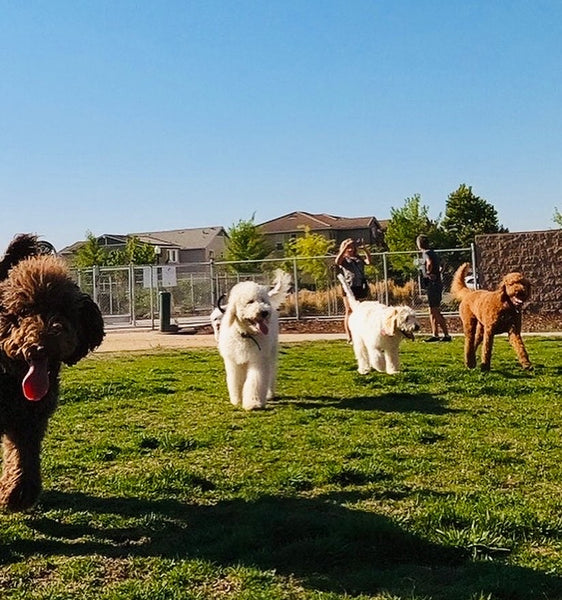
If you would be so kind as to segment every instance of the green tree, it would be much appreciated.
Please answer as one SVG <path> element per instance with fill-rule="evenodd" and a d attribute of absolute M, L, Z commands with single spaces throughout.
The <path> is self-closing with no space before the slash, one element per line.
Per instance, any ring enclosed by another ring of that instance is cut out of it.
<path fill-rule="evenodd" d="M 418 193 L 413 196 L 406 198 L 401 208 L 391 208 L 391 215 L 385 235 L 385 240 L 390 252 L 416 252 L 416 237 L 422 233 L 428 236 L 432 244 L 436 246 L 441 245 L 442 240 L 438 222 L 430 219 L 428 207 L 421 204 L 421 197 Z M 411 254 L 391 256 L 390 265 L 393 272 L 409 275 L 416 271 Z"/>
<path fill-rule="evenodd" d="M 147 265 L 156 263 L 156 254 L 154 246 L 142 242 L 135 236 L 129 236 L 126 243 L 125 248 L 109 252 L 108 264 L 115 265 Z"/>
<path fill-rule="evenodd" d="M 106 249 L 101 246 L 98 240 L 91 231 L 86 231 L 86 241 L 77 249 L 74 260 L 74 265 L 78 268 L 88 268 L 94 266 L 103 266 L 108 264 L 109 254 Z"/>
<path fill-rule="evenodd" d="M 318 289 L 327 289 L 330 279 L 329 274 L 332 263 L 328 264 L 325 258 L 334 248 L 335 241 L 328 239 L 320 234 L 310 232 L 310 227 L 305 227 L 304 235 L 292 239 L 286 244 L 285 251 L 286 256 L 296 257 L 307 260 L 299 260 L 297 264 L 300 271 L 309 275 Z"/>
<path fill-rule="evenodd" d="M 480 234 L 501 233 L 508 232 L 505 228 L 499 224 L 497 212 L 493 206 L 484 199 L 474 194 L 471 186 L 462 183 L 458 189 L 449 195 L 446 205 L 445 215 L 441 224 L 446 237 L 448 247 L 468 247 L 474 242 L 475 236 Z"/>
<path fill-rule="evenodd" d="M 562 215 L 558 210 L 556 206 L 554 210 L 553 221 L 560 227 L 562 227 Z"/>
<path fill-rule="evenodd" d="M 257 261 L 262 260 L 268 256 L 272 250 L 268 244 L 264 235 L 259 228 L 254 222 L 255 215 L 252 215 L 251 219 L 247 220 L 239 220 L 237 224 L 228 229 L 228 241 L 225 255 L 227 261 L 234 261 L 232 269 L 241 273 L 245 273 L 254 272 L 257 267 L 255 263 L 245 263 L 242 261 Z"/>

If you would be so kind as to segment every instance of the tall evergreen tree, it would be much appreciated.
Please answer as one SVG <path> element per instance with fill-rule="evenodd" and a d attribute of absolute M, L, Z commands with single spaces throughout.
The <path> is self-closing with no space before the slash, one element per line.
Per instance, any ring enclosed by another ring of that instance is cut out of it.
<path fill-rule="evenodd" d="M 484 199 L 474 194 L 471 186 L 462 183 L 458 189 L 451 193 L 448 198 L 442 225 L 446 238 L 448 247 L 469 247 L 474 241 L 475 236 L 480 234 L 501 233 L 508 232 L 505 228 L 499 224 L 496 209 Z"/>

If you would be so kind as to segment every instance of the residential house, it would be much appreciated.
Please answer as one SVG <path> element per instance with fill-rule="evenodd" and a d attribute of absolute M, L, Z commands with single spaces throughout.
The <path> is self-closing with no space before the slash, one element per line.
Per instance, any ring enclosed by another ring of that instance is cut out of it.
<path fill-rule="evenodd" d="M 384 249 L 384 234 L 383 225 L 374 217 L 348 217 L 336 216 L 323 213 L 316 214 L 300 211 L 295 211 L 257 225 L 275 252 L 279 254 L 290 240 L 304 235 L 307 228 L 313 233 L 319 234 L 335 242 L 334 249 L 338 249 L 340 242 L 347 238 L 360 239 L 373 248 Z"/>
<path fill-rule="evenodd" d="M 158 264 L 182 264 L 207 262 L 213 259 L 223 258 L 226 246 L 227 234 L 225 229 L 220 226 L 210 227 L 147 232 L 130 233 L 125 235 L 115 234 L 103 234 L 97 238 L 99 244 L 109 251 L 124 248 L 129 237 L 136 237 L 141 242 L 154 246 L 158 259 Z M 59 254 L 71 261 L 77 250 L 85 242 L 77 242 L 60 250 Z"/>

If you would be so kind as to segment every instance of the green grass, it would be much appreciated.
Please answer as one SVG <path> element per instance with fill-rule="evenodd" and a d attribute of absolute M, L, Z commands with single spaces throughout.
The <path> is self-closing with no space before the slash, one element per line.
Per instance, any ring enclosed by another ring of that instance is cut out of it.
<path fill-rule="evenodd" d="M 215 350 L 164 351 L 145 354 L 95 355 L 63 371 L 61 404 L 50 425 L 43 452 L 44 491 L 37 507 L 27 514 L 0 514 L 0 598 L 8 600 L 165 600 L 188 599 L 339 600 L 355 598 L 426 600 L 562 599 L 562 478 L 560 376 L 560 339 L 528 337 L 526 343 L 536 369 L 531 373 L 521 371 L 505 338 L 496 339 L 491 373 L 465 370 L 462 364 L 462 340 L 442 345 L 405 342 L 402 347 L 403 374 L 358 376 L 350 347 L 340 341 L 282 346 L 277 399 L 267 411 L 246 413 L 229 405 L 221 360 Z"/>

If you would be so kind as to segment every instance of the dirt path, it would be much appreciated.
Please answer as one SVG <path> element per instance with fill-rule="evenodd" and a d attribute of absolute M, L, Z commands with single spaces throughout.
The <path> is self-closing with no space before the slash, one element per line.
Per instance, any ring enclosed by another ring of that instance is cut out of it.
<path fill-rule="evenodd" d="M 155 330 L 122 329 L 124 330 L 107 330 L 103 343 L 95 352 L 112 352 L 142 350 L 153 350 L 170 348 L 177 349 L 200 347 L 216 348 L 216 342 L 212 334 L 163 333 Z M 330 340 L 345 339 L 344 334 L 336 333 L 281 333 L 280 338 L 280 343 L 300 342 L 314 340 Z"/>

